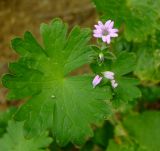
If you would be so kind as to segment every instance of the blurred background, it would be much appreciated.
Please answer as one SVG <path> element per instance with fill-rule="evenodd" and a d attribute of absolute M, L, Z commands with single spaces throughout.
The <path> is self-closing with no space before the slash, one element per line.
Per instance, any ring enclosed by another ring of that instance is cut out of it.
<path fill-rule="evenodd" d="M 0 0 L 0 56 L 0 77 L 5 73 L 7 72 L 8 61 L 9 62 L 16 59 L 16 55 L 12 49 L 11 50 L 10 41 L 16 36 L 21 37 L 26 30 L 30 31 L 31 32 L 40 40 L 39 29 L 40 25 L 43 21 L 47 23 L 53 19 L 53 18 L 58 17 L 62 18 L 64 21 L 68 23 L 70 28 L 74 26 L 75 25 L 79 25 L 82 27 L 92 27 L 95 22 L 97 18 L 95 9 L 90 0 L 79 0 L 81 1 L 75 0 Z M 4 110 L 7 106 L 5 99 L 6 89 L 2 87 L 1 83 L 0 86 L 0 110 Z"/>

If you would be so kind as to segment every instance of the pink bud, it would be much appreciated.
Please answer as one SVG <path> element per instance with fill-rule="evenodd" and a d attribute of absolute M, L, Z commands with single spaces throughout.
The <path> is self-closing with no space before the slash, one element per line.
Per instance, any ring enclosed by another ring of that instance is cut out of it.
<path fill-rule="evenodd" d="M 118 82 L 117 84 L 115 80 L 111 80 L 111 84 L 113 88 L 116 88 L 118 86 Z"/>
<path fill-rule="evenodd" d="M 113 80 L 114 78 L 114 73 L 110 71 L 105 71 L 107 72 L 103 72 L 104 77 L 110 80 Z"/>
<path fill-rule="evenodd" d="M 101 81 L 102 79 L 103 78 L 98 75 L 96 75 L 92 82 L 93 88 L 97 87 L 95 86 L 98 85 Z"/>

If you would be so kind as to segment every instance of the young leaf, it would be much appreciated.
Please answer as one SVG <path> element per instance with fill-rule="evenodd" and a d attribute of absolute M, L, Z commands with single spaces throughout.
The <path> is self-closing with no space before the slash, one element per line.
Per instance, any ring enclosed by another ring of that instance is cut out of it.
<path fill-rule="evenodd" d="M 78 27 L 73 28 L 71 32 L 67 36 L 67 26 L 60 20 L 55 18 L 49 25 L 45 24 L 42 24 L 41 29 L 41 34 L 43 39 L 44 47 L 43 49 L 30 33 L 26 32 L 23 39 L 17 38 L 12 41 L 12 46 L 21 56 L 19 61 L 10 64 L 9 68 L 11 72 L 3 77 L 3 85 L 10 89 L 8 96 L 10 99 L 30 97 L 28 101 L 21 107 L 15 116 L 16 120 L 25 120 L 25 126 L 28 136 L 32 136 L 40 133 L 46 129 L 50 128 L 54 136 L 59 144 L 64 145 L 70 141 L 77 144 L 83 143 L 88 136 L 92 136 L 92 130 L 90 125 L 102 120 L 110 113 L 108 105 L 105 100 L 109 100 L 111 95 L 106 88 L 92 88 L 92 81 L 93 77 L 89 75 L 74 76 L 70 76 L 71 72 L 79 67 L 92 61 L 92 56 L 94 56 L 94 52 L 87 44 L 90 39 L 90 29 L 81 29 Z"/>
<path fill-rule="evenodd" d="M 48 134 L 46 133 L 45 133 L 38 137 L 34 137 L 31 139 L 26 139 L 23 134 L 23 122 L 20 122 L 10 121 L 8 125 L 7 131 L 4 135 L 0 140 L 1 148 L 0 146 L 0 151 L 45 151 L 45 149 L 52 141 L 52 139 L 46 135 Z"/>
<path fill-rule="evenodd" d="M 103 17 L 101 17 L 105 20 L 111 19 L 115 21 L 119 27 L 122 25 L 123 25 L 124 29 L 124 34 L 126 39 L 130 41 L 132 40 L 137 41 L 141 41 L 145 39 L 148 35 L 152 35 L 155 30 L 155 28 L 158 28 L 158 23 L 157 21 L 159 17 L 159 13 L 158 9 L 160 5 L 159 6 L 160 3 L 156 3 L 152 1 L 148 0 L 101 0 L 102 1 L 97 0 L 93 0 L 93 1 L 95 4 L 98 11 L 103 14 Z"/>

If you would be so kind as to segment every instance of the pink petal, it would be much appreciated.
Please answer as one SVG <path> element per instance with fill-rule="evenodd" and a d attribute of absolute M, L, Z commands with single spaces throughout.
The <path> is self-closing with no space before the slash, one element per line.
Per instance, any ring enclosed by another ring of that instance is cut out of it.
<path fill-rule="evenodd" d="M 102 34 L 102 30 L 93 30 L 93 33 L 98 34 Z"/>
<path fill-rule="evenodd" d="M 112 29 L 109 31 L 114 33 L 120 31 L 117 29 Z"/>
<path fill-rule="evenodd" d="M 103 26 L 103 23 L 100 21 L 98 21 L 98 25 Z"/>
<path fill-rule="evenodd" d="M 101 29 L 105 28 L 104 27 L 103 23 L 100 21 L 98 21 L 98 24 Z"/>
<path fill-rule="evenodd" d="M 109 24 L 110 26 L 111 20 L 108 20 L 105 24 L 105 27 L 108 28 Z"/>
<path fill-rule="evenodd" d="M 118 34 L 116 33 L 111 33 L 110 36 L 113 37 L 118 37 Z"/>
<path fill-rule="evenodd" d="M 110 44 L 111 40 L 110 36 L 108 35 L 106 39 L 107 44 Z"/>
<path fill-rule="evenodd" d="M 102 79 L 103 78 L 98 75 L 96 75 L 92 82 L 93 88 L 95 88 L 101 81 Z"/>
<path fill-rule="evenodd" d="M 105 42 L 107 41 L 107 36 L 102 36 L 102 41 Z"/>
<path fill-rule="evenodd" d="M 103 72 L 104 77 L 110 80 L 113 80 L 114 78 L 114 73 L 110 71 L 107 71 Z"/>
<path fill-rule="evenodd" d="M 98 30 L 102 28 L 98 25 L 94 25 L 97 30 Z"/>
<path fill-rule="evenodd" d="M 113 21 L 109 24 L 108 28 L 112 29 L 114 25 L 114 21 Z"/>
<path fill-rule="evenodd" d="M 93 36 L 97 38 L 101 38 L 103 36 L 100 34 L 93 34 Z"/>

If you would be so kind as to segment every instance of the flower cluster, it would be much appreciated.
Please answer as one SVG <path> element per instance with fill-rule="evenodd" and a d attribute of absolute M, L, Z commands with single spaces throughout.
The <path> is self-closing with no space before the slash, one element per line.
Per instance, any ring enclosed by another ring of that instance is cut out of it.
<path fill-rule="evenodd" d="M 113 28 L 114 24 L 114 22 L 110 20 L 109 20 L 104 24 L 100 21 L 98 21 L 98 25 L 95 25 L 96 30 L 93 30 L 93 36 L 97 38 L 102 38 L 102 41 L 108 43 L 106 44 L 110 44 L 112 36 L 113 37 L 118 37 L 118 33 L 117 35 L 118 29 Z M 118 84 L 115 79 L 114 77 L 114 73 L 110 71 L 105 71 L 107 72 L 103 72 L 103 76 L 111 81 L 111 84 L 113 88 L 115 88 L 119 85 Z M 93 88 L 94 88 L 100 83 L 103 78 L 104 77 L 102 77 L 98 75 L 96 75 L 92 82 Z M 103 61 L 104 60 L 104 56 L 103 53 L 100 53 L 99 56 L 100 61 Z"/>
<path fill-rule="evenodd" d="M 114 76 L 114 72 L 108 71 L 107 71 L 103 72 L 103 74 L 104 78 L 106 78 L 110 80 L 111 82 L 112 87 L 115 88 L 119 85 L 118 84 L 115 79 Z M 103 77 L 102 77 L 98 75 L 96 75 L 92 82 L 93 88 L 94 88 L 100 83 L 103 78 Z"/>

